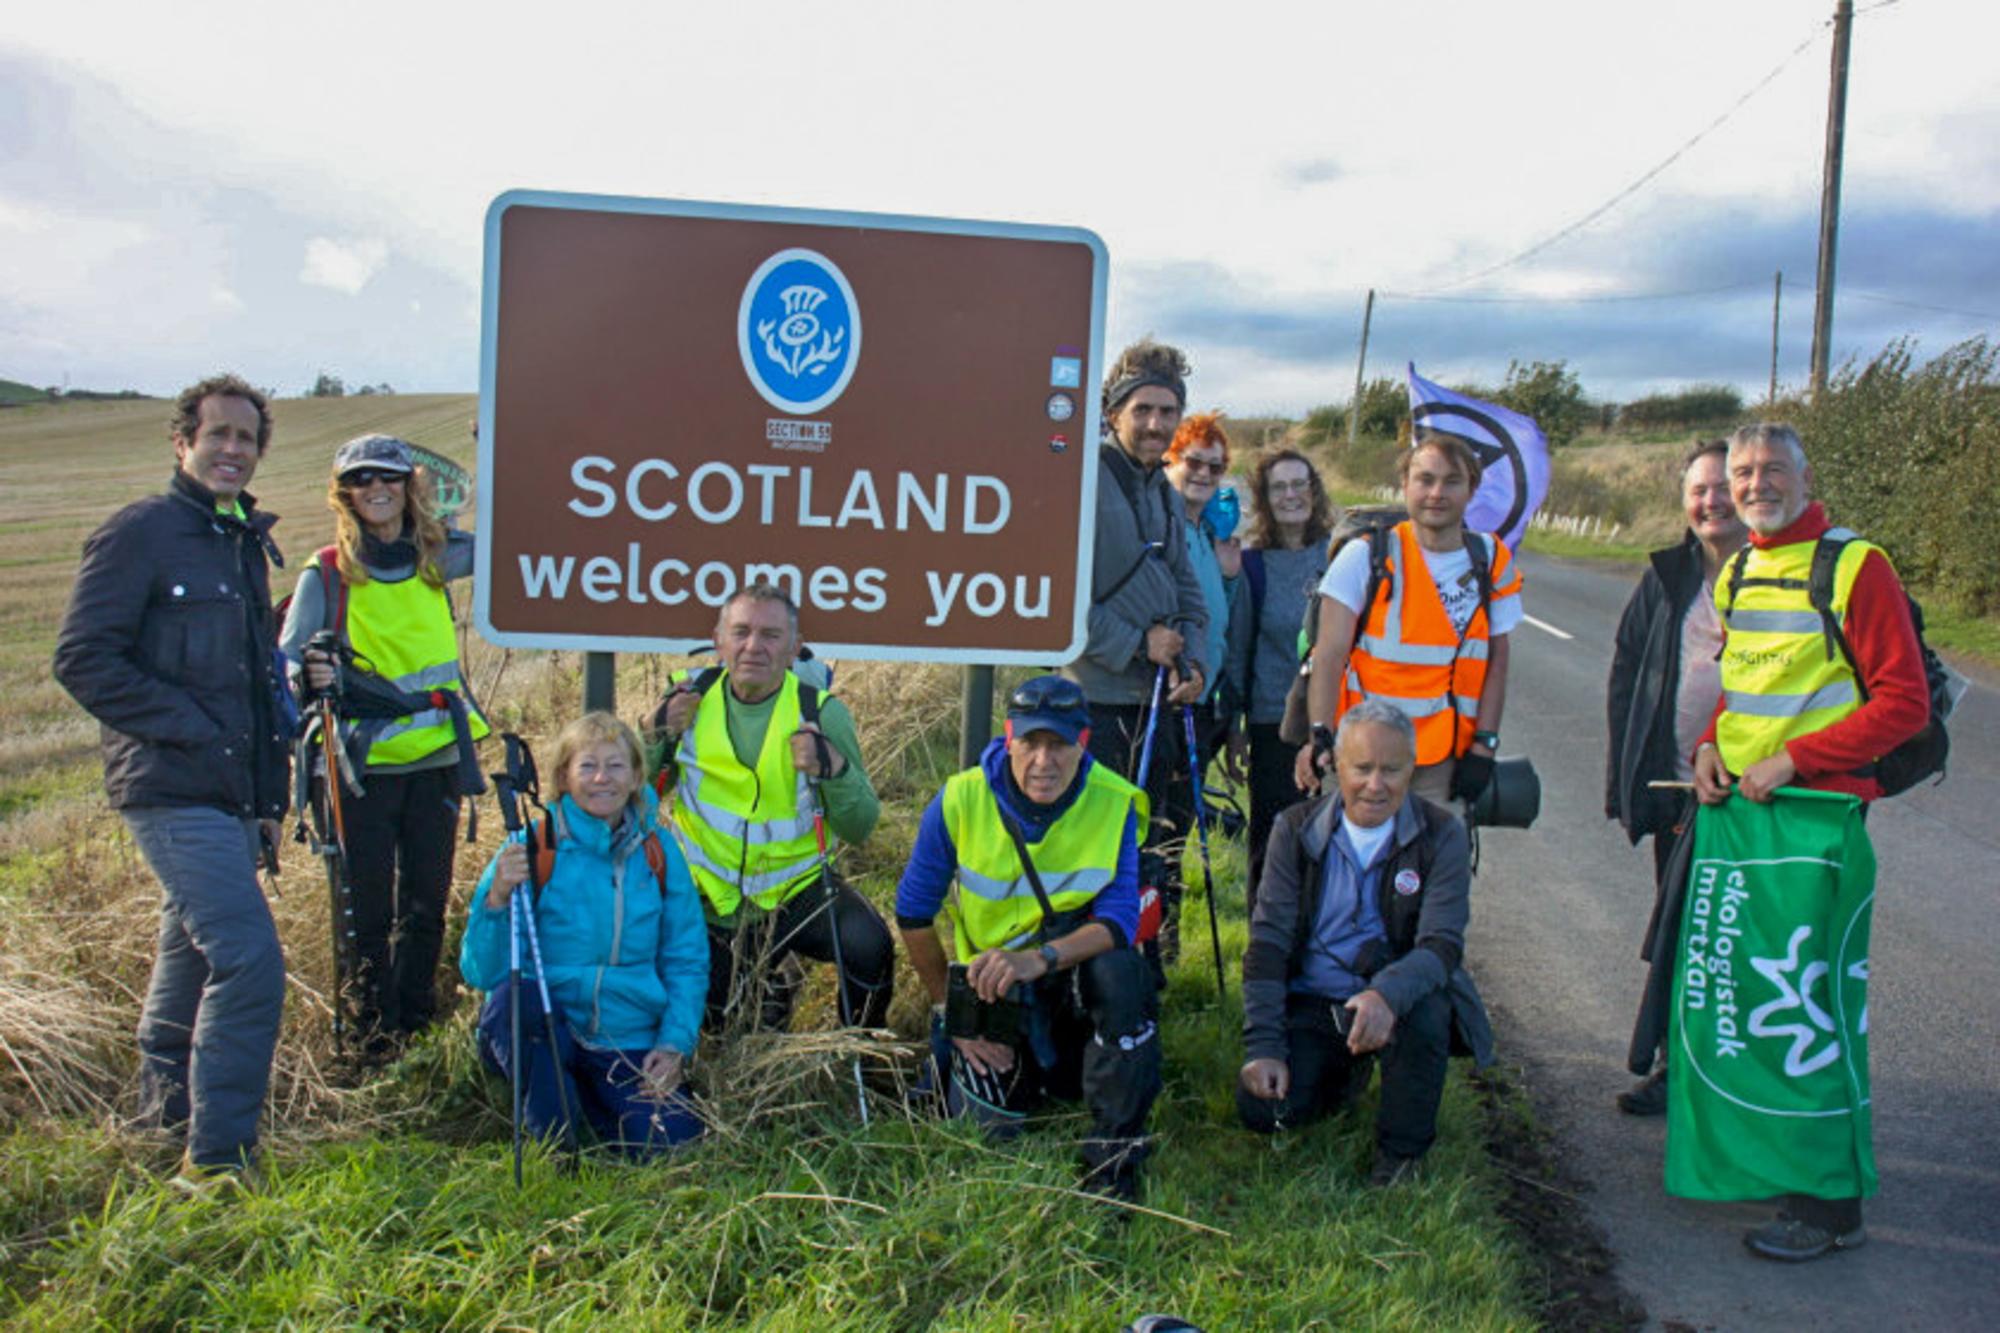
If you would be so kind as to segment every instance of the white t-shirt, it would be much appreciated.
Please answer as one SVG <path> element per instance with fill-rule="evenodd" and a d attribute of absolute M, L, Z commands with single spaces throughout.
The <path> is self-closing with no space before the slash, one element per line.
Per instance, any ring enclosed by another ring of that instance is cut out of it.
<path fill-rule="evenodd" d="M 1342 822 L 1349 842 L 1356 854 L 1360 866 L 1365 870 L 1373 865 L 1380 851 L 1394 830 L 1395 821 L 1393 816 L 1372 828 L 1364 828 L 1356 824 L 1343 809 Z"/>
<path fill-rule="evenodd" d="M 1478 590 L 1469 553 L 1463 549 L 1442 553 L 1419 549 L 1455 630 L 1462 635 L 1478 605 Z M 1320 583 L 1319 591 L 1361 617 L 1369 576 L 1369 543 L 1361 538 L 1343 544 Z M 1519 624 L 1524 614 L 1518 592 L 1494 597 L 1489 606 L 1489 638 L 1508 634 Z M 1475 534 L 1474 539 L 1490 542 L 1491 538 Z"/>

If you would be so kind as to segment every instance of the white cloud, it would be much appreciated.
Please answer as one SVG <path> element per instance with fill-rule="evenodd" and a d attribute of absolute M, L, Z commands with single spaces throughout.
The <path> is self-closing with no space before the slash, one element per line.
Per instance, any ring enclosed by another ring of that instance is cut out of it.
<path fill-rule="evenodd" d="M 314 237 L 306 243 L 304 264 L 298 278 L 306 284 L 324 287 L 350 295 L 357 295 L 382 268 L 388 256 L 387 244 L 379 239 L 370 238 L 344 244 L 325 237 Z"/>
<path fill-rule="evenodd" d="M 243 313 L 247 308 L 245 302 L 236 292 L 225 286 L 217 286 L 211 291 L 210 304 L 214 309 L 231 313 Z"/>

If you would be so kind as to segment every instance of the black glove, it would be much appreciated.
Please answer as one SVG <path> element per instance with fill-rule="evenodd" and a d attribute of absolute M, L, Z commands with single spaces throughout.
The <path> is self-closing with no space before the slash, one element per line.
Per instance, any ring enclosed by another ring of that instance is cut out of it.
<path fill-rule="evenodd" d="M 1493 779 L 1495 761 L 1492 757 L 1467 753 L 1457 759 L 1450 790 L 1451 799 L 1475 803 Z"/>

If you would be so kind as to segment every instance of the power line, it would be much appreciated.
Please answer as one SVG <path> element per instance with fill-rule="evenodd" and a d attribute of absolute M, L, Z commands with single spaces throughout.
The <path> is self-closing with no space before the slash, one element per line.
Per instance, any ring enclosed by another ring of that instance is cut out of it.
<path fill-rule="evenodd" d="M 1990 321 L 2000 325 L 2000 314 L 1909 300 L 1872 292 L 1860 291 L 1844 285 L 1840 290 L 1840 295 L 1843 299 L 1848 297 L 1890 305 L 1936 313 L 1948 314 Z M 1794 291 L 1809 292 L 1813 289 L 1807 285 L 1787 282 L 1786 287 Z"/>
<path fill-rule="evenodd" d="M 1823 23 L 1761 79 L 1704 128 L 1658 163 L 1599 206 L 1562 228 L 1509 258 L 1421 293 L 1385 292 L 1381 294 L 1405 299 L 1449 290 L 1503 271 L 1537 254 L 1593 222 L 1646 185 L 1731 118 L 1750 100 L 1772 82 L 1795 60 L 1818 41 L 1828 25 Z"/>

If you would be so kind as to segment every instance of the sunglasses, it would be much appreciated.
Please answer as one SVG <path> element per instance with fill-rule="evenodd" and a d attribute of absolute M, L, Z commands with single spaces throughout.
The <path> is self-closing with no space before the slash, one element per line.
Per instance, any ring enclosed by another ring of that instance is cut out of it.
<path fill-rule="evenodd" d="M 1042 714 L 1087 716 L 1088 707 L 1084 692 L 1078 684 L 1064 677 L 1036 677 L 1017 687 L 1009 696 L 1008 709 L 1009 714 Z"/>
<path fill-rule="evenodd" d="M 402 472 L 371 468 L 364 468 L 351 471 L 343 475 L 342 480 L 343 485 L 356 489 L 366 488 L 379 482 L 390 485 L 405 483 L 408 474 Z"/>
<path fill-rule="evenodd" d="M 1209 460 L 1189 454 L 1181 457 L 1178 462 L 1189 474 L 1203 474 L 1220 477 L 1226 470 L 1226 463 L 1221 460 Z"/>

